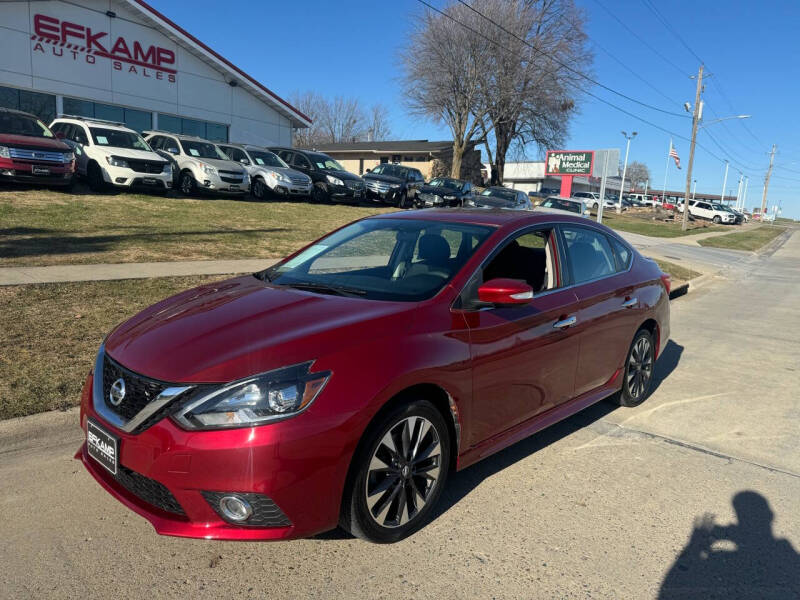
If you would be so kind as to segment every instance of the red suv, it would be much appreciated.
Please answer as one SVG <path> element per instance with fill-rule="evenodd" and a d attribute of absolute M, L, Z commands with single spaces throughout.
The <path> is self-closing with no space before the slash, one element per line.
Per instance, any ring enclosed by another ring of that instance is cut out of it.
<path fill-rule="evenodd" d="M 0 107 L 0 180 L 24 183 L 33 183 L 49 185 L 68 186 L 72 184 L 75 170 L 75 157 L 71 148 L 56 137 L 48 127 L 32 114 Z"/>
<path fill-rule="evenodd" d="M 608 228 L 579 217 L 497 209 L 431 209 L 370 217 L 340 228 L 265 271 L 191 289 L 151 307 L 114 329 L 102 345 L 83 390 L 80 419 L 88 439 L 76 455 L 108 492 L 151 522 L 160 534 L 215 539 L 280 539 L 312 535 L 340 525 L 353 534 L 377 542 L 398 541 L 429 520 L 450 471 L 463 468 L 602 399 L 612 397 L 625 407 L 641 403 L 649 392 L 655 363 L 669 336 L 669 277 Z"/>

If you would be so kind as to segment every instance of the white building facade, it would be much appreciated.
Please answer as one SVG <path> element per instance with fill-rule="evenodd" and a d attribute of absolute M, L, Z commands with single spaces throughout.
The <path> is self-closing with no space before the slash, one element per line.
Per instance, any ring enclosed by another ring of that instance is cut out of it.
<path fill-rule="evenodd" d="M 32 112 L 48 123 L 58 114 L 77 115 L 121 122 L 139 131 L 154 129 L 189 134 L 217 141 L 290 146 L 292 142 L 292 129 L 309 126 L 311 119 L 141 0 L 0 1 L 0 106 Z"/>

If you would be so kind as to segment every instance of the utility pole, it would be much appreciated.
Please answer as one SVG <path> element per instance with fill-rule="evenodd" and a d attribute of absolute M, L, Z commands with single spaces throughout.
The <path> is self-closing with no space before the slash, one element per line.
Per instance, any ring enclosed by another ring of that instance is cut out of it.
<path fill-rule="evenodd" d="M 749 182 L 749 177 L 745 177 L 745 185 L 741 204 L 741 208 L 742 212 L 746 211 L 746 205 L 747 193 Z"/>
<path fill-rule="evenodd" d="M 724 202 L 725 194 L 725 190 L 727 182 L 727 179 L 729 167 L 729 162 L 726 160 L 725 172 L 724 177 L 722 189 L 720 201 L 721 203 Z"/>
<path fill-rule="evenodd" d="M 765 212 L 767 200 L 767 192 L 772 169 L 774 161 L 774 157 L 776 150 L 776 146 L 774 143 L 770 155 L 770 161 L 768 170 L 766 175 L 763 192 L 761 210 L 762 216 Z"/>
<path fill-rule="evenodd" d="M 696 141 L 698 126 L 699 122 L 702 117 L 702 105 L 701 100 L 703 72 L 704 66 L 701 64 L 698 72 L 696 94 L 693 116 L 692 133 L 691 139 L 689 160 L 687 170 L 682 228 L 685 232 L 688 226 L 689 208 L 689 199 L 692 180 L 692 172 Z"/>
<path fill-rule="evenodd" d="M 743 180 L 743 173 L 740 172 L 740 176 L 737 188 L 736 201 L 736 207 L 738 210 L 738 207 L 742 190 Z"/>

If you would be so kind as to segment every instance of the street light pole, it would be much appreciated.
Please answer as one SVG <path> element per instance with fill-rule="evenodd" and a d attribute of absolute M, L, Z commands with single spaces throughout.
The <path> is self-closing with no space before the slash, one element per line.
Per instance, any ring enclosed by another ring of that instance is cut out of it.
<path fill-rule="evenodd" d="M 690 188 L 692 180 L 692 172 L 698 126 L 702 115 L 701 93 L 703 88 L 702 83 L 704 66 L 701 64 L 698 71 L 696 93 L 693 116 L 692 131 L 689 160 L 687 170 L 687 174 L 685 190 L 684 207 L 682 226 L 683 231 L 687 230 L 688 226 L 689 208 L 689 200 Z"/>
<path fill-rule="evenodd" d="M 697 180 L 695 179 L 693 183 L 692 197 L 692 201 L 696 200 L 695 199 L 696 190 L 697 184 Z M 684 206 L 684 210 L 686 210 L 685 208 Z"/>
<path fill-rule="evenodd" d="M 749 177 L 745 177 L 745 185 L 742 199 L 741 204 L 741 210 L 744 212 L 746 209 L 746 203 L 747 193 L 749 182 Z"/>
<path fill-rule="evenodd" d="M 636 131 L 632 132 L 631 137 L 624 131 L 620 132 L 627 140 L 623 171 L 617 205 L 617 214 L 621 214 L 622 210 L 622 195 L 624 191 L 624 187 L 630 146 L 631 140 L 637 135 Z"/>
<path fill-rule="evenodd" d="M 726 159 L 725 164 L 726 162 L 724 178 L 723 182 L 721 198 L 720 202 L 724 202 L 726 184 L 727 184 L 728 171 L 729 167 L 729 163 Z"/>

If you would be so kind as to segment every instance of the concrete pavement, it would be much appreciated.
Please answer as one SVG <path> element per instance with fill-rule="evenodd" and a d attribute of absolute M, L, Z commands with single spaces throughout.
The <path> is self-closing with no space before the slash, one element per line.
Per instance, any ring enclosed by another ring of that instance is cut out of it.
<path fill-rule="evenodd" d="M 800 513 L 797 506 L 800 495 L 800 410 L 795 389 L 800 380 L 800 234 L 796 234 L 772 255 L 754 256 L 696 294 L 672 302 L 672 341 L 656 366 L 658 385 L 646 404 L 630 410 L 599 404 L 450 478 L 437 519 L 413 537 L 392 546 L 378 546 L 347 538 L 337 531 L 314 539 L 283 543 L 223 543 L 158 537 L 147 523 L 107 495 L 71 456 L 82 441 L 75 410 L 0 423 L 0 524 L 3 528 L 1 598 L 143 597 L 276 598 L 589 598 L 788 598 L 800 596 Z"/>

